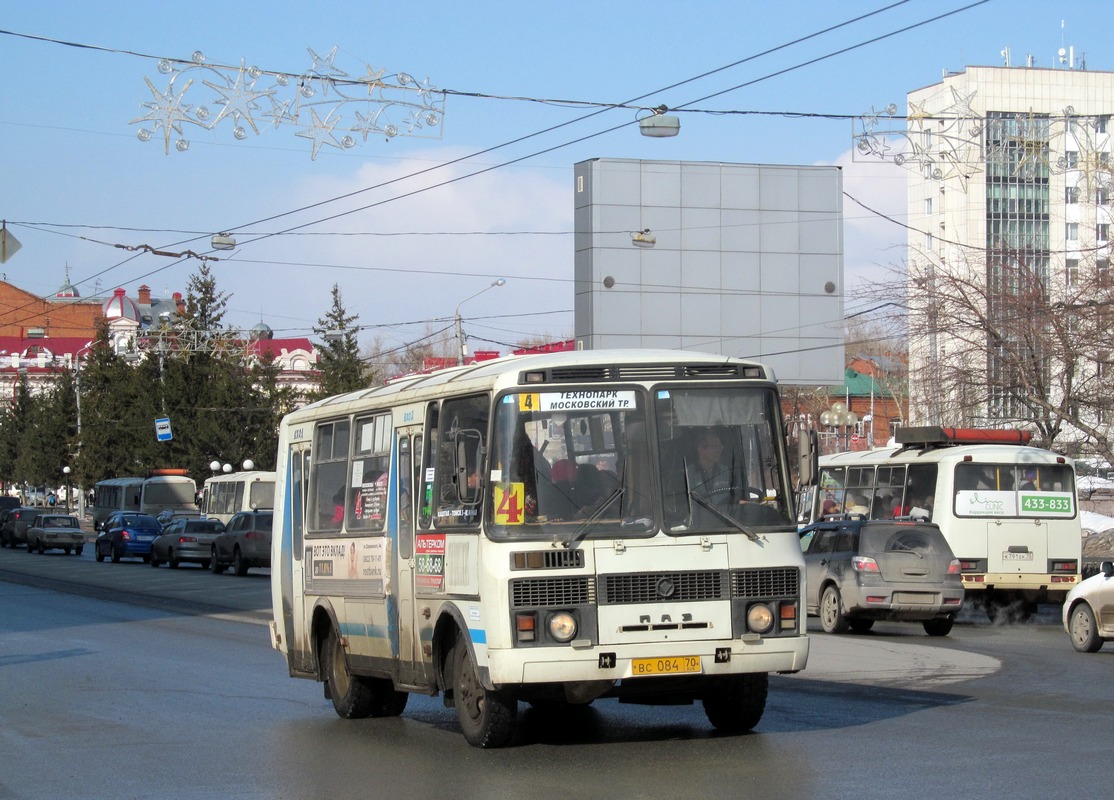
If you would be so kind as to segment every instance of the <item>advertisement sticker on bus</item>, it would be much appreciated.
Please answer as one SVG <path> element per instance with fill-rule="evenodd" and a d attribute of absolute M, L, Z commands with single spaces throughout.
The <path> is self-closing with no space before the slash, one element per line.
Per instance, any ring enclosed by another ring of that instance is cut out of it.
<path fill-rule="evenodd" d="M 377 537 L 368 539 L 355 539 L 345 543 L 314 544 L 305 548 L 305 556 L 308 566 L 306 577 L 307 590 L 323 589 L 323 585 L 331 585 L 351 581 L 359 581 L 368 592 L 382 593 L 385 586 L 386 539 Z"/>
<path fill-rule="evenodd" d="M 989 517 L 1017 516 L 1016 493 L 1008 491 L 977 490 L 979 491 L 957 491 L 955 501 L 955 513 L 960 516 Z"/>
<path fill-rule="evenodd" d="M 443 589 L 445 565 L 445 534 L 422 534 L 415 539 L 415 583 L 418 588 L 433 591 L 439 591 Z"/>

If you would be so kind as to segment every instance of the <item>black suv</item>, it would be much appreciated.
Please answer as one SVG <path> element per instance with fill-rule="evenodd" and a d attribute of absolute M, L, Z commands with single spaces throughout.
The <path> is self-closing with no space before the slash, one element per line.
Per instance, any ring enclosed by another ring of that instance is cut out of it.
<path fill-rule="evenodd" d="M 868 631 L 877 620 L 920 621 L 929 635 L 942 636 L 949 634 L 964 597 L 960 566 L 938 526 L 925 522 L 842 518 L 822 521 L 806 527 L 800 533 L 806 566 L 806 609 L 808 614 L 818 616 L 825 632 Z"/>

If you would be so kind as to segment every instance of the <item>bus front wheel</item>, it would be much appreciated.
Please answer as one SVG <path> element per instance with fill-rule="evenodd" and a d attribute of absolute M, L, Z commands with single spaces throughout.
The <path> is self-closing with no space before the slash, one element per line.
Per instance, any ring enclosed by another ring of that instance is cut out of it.
<path fill-rule="evenodd" d="M 503 692 L 486 689 L 480 681 L 473 658 L 463 637 L 458 637 L 451 656 L 453 696 L 460 726 L 467 741 L 472 745 L 484 748 L 498 748 L 506 745 L 513 736 L 517 715 L 517 700 Z"/>
<path fill-rule="evenodd" d="M 727 733 L 741 733 L 752 730 L 758 723 L 763 715 L 768 694 L 768 675 L 764 673 L 753 673 L 725 678 L 717 681 L 711 692 L 703 697 L 702 704 L 708 720 L 717 730 Z"/>

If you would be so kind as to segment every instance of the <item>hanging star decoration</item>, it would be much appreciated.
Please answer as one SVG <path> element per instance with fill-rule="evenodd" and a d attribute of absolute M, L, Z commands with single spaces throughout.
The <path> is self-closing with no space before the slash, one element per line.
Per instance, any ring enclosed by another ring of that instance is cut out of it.
<path fill-rule="evenodd" d="M 251 78 L 250 83 L 246 80 L 247 73 L 242 61 L 239 70 L 232 84 L 219 84 L 209 81 L 202 81 L 205 85 L 217 92 L 223 98 L 217 102 L 222 108 L 209 127 L 215 127 L 226 117 L 231 116 L 236 127 L 241 128 L 241 120 L 246 120 L 257 136 L 259 132 L 252 113 L 262 110 L 258 102 L 260 98 L 269 97 L 274 94 L 275 89 L 259 90 L 254 89 L 258 74 Z M 236 138 L 244 138 L 243 131 Z"/>
<path fill-rule="evenodd" d="M 129 124 L 150 123 L 156 132 L 162 129 L 164 137 L 165 153 L 169 153 L 172 134 L 176 133 L 179 137 L 178 141 L 184 141 L 182 123 L 201 124 L 190 116 L 191 106 L 184 103 L 183 98 L 193 81 L 187 81 L 185 86 L 175 94 L 173 84 L 164 92 L 160 92 L 150 80 L 144 79 L 154 99 L 141 105 L 149 109 L 148 113 L 131 121 Z M 152 132 L 143 127 L 138 134 L 141 141 L 150 141 L 153 137 Z"/>
<path fill-rule="evenodd" d="M 311 65 L 304 73 L 289 73 L 248 66 L 244 59 L 237 67 L 209 63 L 199 50 L 188 60 L 164 59 L 158 62 L 158 71 L 167 81 L 165 90 L 160 90 L 151 79 L 143 77 L 153 98 L 141 104 L 148 111 L 128 123 L 141 126 L 136 135 L 142 142 L 152 141 L 161 131 L 165 153 L 170 154 L 172 140 L 176 152 L 186 152 L 190 145 L 186 125 L 207 133 L 230 129 L 234 139 L 241 141 L 264 132 L 293 128 L 296 136 L 310 140 L 310 156 L 314 161 L 325 147 L 347 149 L 367 141 L 369 132 L 389 139 L 398 136 L 440 139 L 442 135 L 446 93 L 402 71 L 389 76 L 386 69 L 366 65 L 366 74 L 354 79 L 335 63 L 340 49 L 336 46 L 322 53 L 307 47 Z"/>
<path fill-rule="evenodd" d="M 853 157 L 859 160 L 884 160 L 921 173 L 929 179 L 956 183 L 960 190 L 966 192 L 971 177 L 982 169 L 984 121 L 973 112 L 971 106 L 976 93 L 964 95 L 951 89 L 950 102 L 943 111 L 934 113 L 927 110 L 928 100 L 908 101 L 909 110 L 901 127 L 891 124 L 895 106 L 890 105 L 882 112 L 873 109 L 855 120 Z"/>
<path fill-rule="evenodd" d="M 312 140 L 311 160 L 315 160 L 320 151 L 322 146 L 328 145 L 341 150 L 344 146 L 341 141 L 337 140 L 333 133 L 338 120 L 333 120 L 330 115 L 324 121 L 320 119 L 316 109 L 311 108 L 310 112 L 313 123 L 296 132 L 296 136 L 302 137 Z"/>

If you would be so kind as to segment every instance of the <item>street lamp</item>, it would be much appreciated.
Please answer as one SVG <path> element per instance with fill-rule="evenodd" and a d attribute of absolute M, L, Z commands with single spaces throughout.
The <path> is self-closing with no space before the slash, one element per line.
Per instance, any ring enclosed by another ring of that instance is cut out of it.
<path fill-rule="evenodd" d="M 844 450 L 849 449 L 849 429 L 858 424 L 858 416 L 853 412 L 849 410 L 846 404 L 840 401 L 833 404 L 830 409 L 820 413 L 820 423 L 828 427 L 836 428 L 837 446 L 842 431 L 844 442 Z"/>
<path fill-rule="evenodd" d="M 68 466 L 64 466 L 62 471 L 65 477 L 66 483 L 66 510 L 68 514 L 71 510 L 71 500 L 72 492 L 70 476 L 71 474 L 71 468 Z"/>
<path fill-rule="evenodd" d="M 466 302 L 476 297 L 493 288 L 504 286 L 507 280 L 500 278 L 495 280 L 485 288 L 471 295 L 458 303 L 454 315 L 455 332 L 458 348 L 458 355 L 457 362 L 459 366 L 465 364 L 466 350 L 466 344 L 462 326 L 462 319 L 460 313 L 461 306 Z"/>

